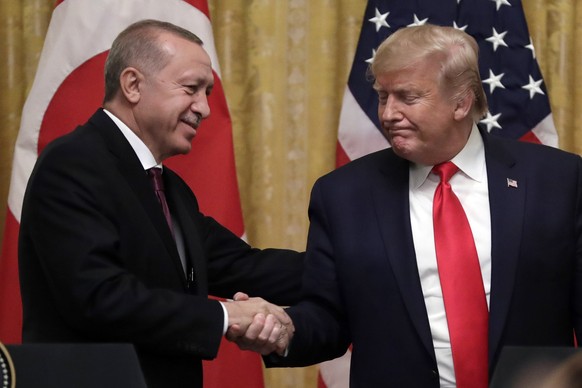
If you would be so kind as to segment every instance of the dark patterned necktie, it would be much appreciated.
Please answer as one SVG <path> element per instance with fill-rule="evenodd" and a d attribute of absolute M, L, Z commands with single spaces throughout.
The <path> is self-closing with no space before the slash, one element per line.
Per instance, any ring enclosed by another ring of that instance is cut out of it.
<path fill-rule="evenodd" d="M 147 172 L 151 179 L 154 189 L 156 195 L 161 206 L 169 228 L 173 236 L 174 235 L 171 216 L 167 202 L 164 189 L 164 185 L 162 177 L 162 169 L 155 167 L 147 170 Z"/>

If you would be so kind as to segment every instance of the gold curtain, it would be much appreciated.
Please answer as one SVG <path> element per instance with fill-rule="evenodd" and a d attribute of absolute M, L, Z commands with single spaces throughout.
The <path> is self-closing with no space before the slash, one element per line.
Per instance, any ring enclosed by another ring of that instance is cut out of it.
<path fill-rule="evenodd" d="M 209 0 L 222 77 L 233 121 L 236 160 L 244 219 L 249 242 L 258 247 L 276 246 L 303 249 L 308 226 L 307 207 L 310 188 L 316 178 L 334 168 L 337 127 L 343 93 L 361 25 L 366 0 Z M 582 61 L 582 4 L 576 0 L 524 0 L 523 4 L 538 58 L 550 96 L 554 118 L 560 138 L 560 148 L 582 155 L 582 125 L 582 95 L 582 72 L 577 65 Z M 32 82 L 54 0 L 1 0 L 0 6 L 0 88 L 0 233 L 3 229 L 13 150 L 20 120 L 21 109 Z M 317 386 L 317 368 L 267 370 L 266 375 L 266 388 L 313 388 Z"/>

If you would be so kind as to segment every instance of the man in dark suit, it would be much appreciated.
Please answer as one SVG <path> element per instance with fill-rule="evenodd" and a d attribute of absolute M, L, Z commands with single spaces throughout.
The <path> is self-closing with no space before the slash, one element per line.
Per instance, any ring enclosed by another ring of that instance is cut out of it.
<path fill-rule="evenodd" d="M 106 84 L 104 104 L 85 124 L 47 146 L 39 158 L 28 183 L 21 219 L 19 259 L 24 315 L 23 342 L 129 342 L 134 344 L 149 387 L 202 387 L 202 360 L 215 358 L 223 333 L 232 325 L 245 329 L 254 317 L 264 323 L 272 337 L 263 337 L 264 343 L 277 351 L 277 341 L 287 335 L 289 319 L 281 308 L 258 298 L 225 303 L 208 299 L 208 294 L 228 298 L 240 290 L 285 305 L 297 302 L 303 266 L 302 254 L 288 250 L 252 248 L 213 219 L 200 213 L 196 197 L 182 179 L 162 164 L 167 157 L 189 152 L 199 123 L 210 114 L 207 98 L 214 82 L 210 59 L 196 35 L 169 23 L 147 20 L 130 25 L 114 41 L 105 66 Z M 162 176 L 163 192 L 155 193 L 152 178 Z"/>
<path fill-rule="evenodd" d="M 304 301 L 287 311 L 296 327 L 287 357 L 267 357 L 270 366 L 304 366 L 341 356 L 352 343 L 350 382 L 351 387 L 486 387 L 504 346 L 573 346 L 575 335 L 580 343 L 582 331 L 582 165 L 580 157 L 553 148 L 498 138 L 478 129 L 475 124 L 488 109 L 478 72 L 478 44 L 468 34 L 452 28 L 427 25 L 400 29 L 379 46 L 371 68 L 379 98 L 378 114 L 391 148 L 360 158 L 319 179 L 313 188 L 310 206 L 310 223 L 304 278 Z M 466 239 L 456 231 L 460 221 L 441 227 L 437 205 L 448 189 L 438 176 L 449 160 L 460 170 L 450 178 L 449 186 L 463 209 L 452 213 L 456 217 L 463 213 L 471 229 Z M 441 241 L 449 237 L 449 249 L 472 243 L 473 248 L 447 257 Z M 458 310 L 454 296 L 466 297 L 474 287 L 475 300 Z M 238 339 L 244 347 L 252 347 L 252 334 Z M 474 269 L 454 273 L 459 267 L 472 263 Z M 441 256 L 456 260 L 451 268 Z M 252 324 L 249 333 L 263 326 Z M 228 332 L 233 339 L 242 333 Z M 470 284 L 462 282 L 476 274 Z"/>

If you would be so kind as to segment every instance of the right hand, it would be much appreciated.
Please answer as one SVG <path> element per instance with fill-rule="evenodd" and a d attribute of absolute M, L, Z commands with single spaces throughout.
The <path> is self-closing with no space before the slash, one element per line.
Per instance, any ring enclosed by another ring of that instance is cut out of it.
<path fill-rule="evenodd" d="M 279 354 L 283 355 L 294 333 L 294 327 L 290 318 L 286 313 L 283 308 L 270 303 L 261 298 L 249 298 L 245 293 L 237 293 L 232 302 L 224 303 L 229 315 L 228 330 L 225 337 L 230 341 L 235 342 L 242 350 L 252 350 L 265 355 L 275 351 Z"/>

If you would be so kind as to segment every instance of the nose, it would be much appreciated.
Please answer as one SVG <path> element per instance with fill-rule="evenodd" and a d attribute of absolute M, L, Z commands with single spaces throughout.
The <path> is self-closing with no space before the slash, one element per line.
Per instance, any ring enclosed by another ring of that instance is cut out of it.
<path fill-rule="evenodd" d="M 207 118 L 210 114 L 210 109 L 208 101 L 208 96 L 205 91 L 201 91 L 197 93 L 196 92 L 194 100 L 191 105 L 190 109 L 194 112 L 200 115 L 203 119 Z"/>
<path fill-rule="evenodd" d="M 382 121 L 391 122 L 400 120 L 402 117 L 401 111 L 400 111 L 398 102 L 393 95 L 389 95 L 386 99 L 385 105 L 379 105 L 380 109 L 380 120 Z"/>

